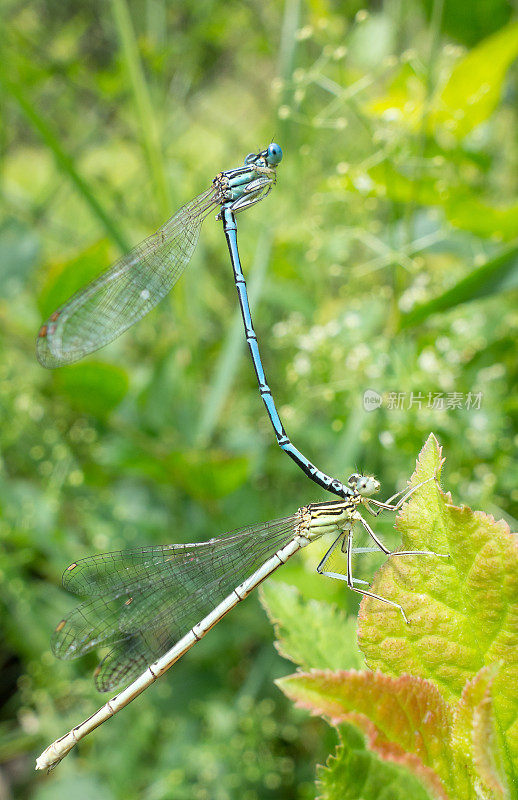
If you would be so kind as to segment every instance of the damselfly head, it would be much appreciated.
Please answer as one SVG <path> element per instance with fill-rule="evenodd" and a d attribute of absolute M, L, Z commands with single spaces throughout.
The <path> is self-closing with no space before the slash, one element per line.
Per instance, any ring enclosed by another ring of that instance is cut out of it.
<path fill-rule="evenodd" d="M 266 150 L 261 151 L 258 153 L 251 153 L 247 155 L 244 161 L 245 165 L 256 163 L 267 165 L 271 167 L 276 167 L 281 162 L 283 155 L 281 147 L 277 144 L 272 142 Z"/>
<path fill-rule="evenodd" d="M 348 479 L 347 483 L 350 488 L 358 492 L 363 497 L 369 497 L 379 491 L 380 487 L 379 481 L 372 476 L 365 476 L 354 472 Z"/>

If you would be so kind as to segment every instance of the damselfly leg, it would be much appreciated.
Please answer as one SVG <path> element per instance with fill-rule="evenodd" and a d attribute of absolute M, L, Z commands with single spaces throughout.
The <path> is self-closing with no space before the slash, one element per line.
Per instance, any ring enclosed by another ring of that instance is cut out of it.
<path fill-rule="evenodd" d="M 349 589 L 362 595 L 371 597 L 392 606 L 400 611 L 406 624 L 409 624 L 408 618 L 400 604 L 365 589 L 360 588 L 354 585 L 356 583 L 369 584 L 366 582 L 353 578 L 352 571 L 353 533 L 352 523 L 336 538 L 317 567 L 317 572 L 324 576 L 334 578 L 346 582 Z M 346 574 L 325 570 L 324 568 L 331 555 L 340 544 L 342 552 L 346 551 L 347 561 Z"/>
<path fill-rule="evenodd" d="M 368 585 L 366 581 L 354 578 L 352 574 L 353 528 L 355 522 L 360 523 L 364 529 L 377 546 L 387 557 L 416 555 L 444 557 L 448 558 L 449 554 L 440 554 L 433 551 L 422 550 L 392 551 L 386 547 L 363 517 L 356 511 L 350 513 L 350 519 L 339 536 L 334 541 L 317 567 L 317 573 L 346 582 L 349 588 L 356 592 L 379 600 L 399 609 L 406 624 L 410 624 L 402 607 L 396 602 L 361 588 L 357 588 L 354 584 L 362 583 Z M 324 570 L 325 565 L 339 544 L 341 544 L 341 551 L 347 554 L 347 566 L 345 574 Z M 411 489 L 410 493 L 429 481 L 426 480 Z M 402 503 L 409 495 L 408 491 L 400 503 Z M 363 503 L 366 504 L 367 500 L 363 497 Z"/>
<path fill-rule="evenodd" d="M 424 555 L 446 557 L 432 551 L 419 550 L 405 551 L 390 551 L 381 541 L 377 536 L 369 525 L 358 513 L 355 518 L 363 527 L 376 544 L 386 556 L 415 555 Z"/>
<path fill-rule="evenodd" d="M 367 498 L 363 500 L 363 505 L 372 515 L 377 516 L 383 511 L 389 511 L 396 512 L 400 510 L 403 505 L 412 495 L 416 491 L 429 482 L 435 480 L 435 475 L 409 488 L 401 490 L 393 495 L 385 501 L 379 501 L 371 497 Z M 391 502 L 398 497 L 402 495 L 397 503 Z M 375 509 L 371 508 L 371 504 L 376 505 Z"/>
<path fill-rule="evenodd" d="M 372 515 L 377 517 L 382 511 L 388 511 L 395 512 L 399 511 L 405 502 L 419 489 L 426 484 L 432 481 L 437 481 L 436 474 L 410 488 L 396 493 L 384 502 L 380 502 L 371 497 L 362 497 L 362 506 L 368 510 Z M 431 555 L 439 557 L 449 558 L 449 554 L 443 554 L 432 551 L 391 551 L 385 547 L 365 520 L 359 514 L 357 518 L 369 535 L 377 545 L 387 556 L 396 555 Z M 391 502 L 400 495 L 402 495 L 396 504 Z M 372 509 L 370 504 L 376 505 L 376 508 Z"/>

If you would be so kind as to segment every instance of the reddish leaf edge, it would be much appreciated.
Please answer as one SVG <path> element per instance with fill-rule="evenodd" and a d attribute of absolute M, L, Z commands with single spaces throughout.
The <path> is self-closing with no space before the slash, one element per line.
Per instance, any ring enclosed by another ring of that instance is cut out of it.
<path fill-rule="evenodd" d="M 414 687 L 420 687 L 434 697 L 438 706 L 450 723 L 442 732 L 447 740 L 452 718 L 452 710 L 444 700 L 435 684 L 430 681 L 407 674 L 394 678 L 387 676 L 380 672 L 371 672 L 352 670 L 337 671 L 313 669 L 309 671 L 300 671 L 274 681 L 277 685 L 296 706 L 309 711 L 314 716 L 321 716 L 331 725 L 335 727 L 344 722 L 352 723 L 365 735 L 369 749 L 383 760 L 405 767 L 419 779 L 436 800 L 457 800 L 448 793 L 440 777 L 434 769 L 426 764 L 417 754 L 407 751 L 399 744 L 388 737 L 367 714 L 355 710 L 339 711 L 332 713 L 321 704 L 301 700 L 286 684 L 311 679 L 333 680 L 338 683 L 352 681 L 358 684 L 359 680 L 367 684 L 381 681 L 387 689 L 391 689 L 396 693 L 409 683 Z"/>

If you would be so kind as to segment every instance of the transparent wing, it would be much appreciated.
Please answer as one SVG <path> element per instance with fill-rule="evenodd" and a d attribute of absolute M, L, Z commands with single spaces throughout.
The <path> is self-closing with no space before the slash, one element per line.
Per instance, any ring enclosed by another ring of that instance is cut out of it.
<path fill-rule="evenodd" d="M 197 242 L 202 221 L 216 206 L 215 189 L 211 188 L 184 206 L 155 233 L 142 242 L 91 283 L 72 296 L 68 301 L 52 314 L 39 331 L 36 347 L 37 358 L 44 367 L 51 368 L 71 363 L 109 343 L 146 314 L 169 292 L 184 270 L 191 258 Z"/>
<path fill-rule="evenodd" d="M 222 538 L 196 544 L 180 544 L 138 548 L 92 556 L 71 565 L 64 573 L 63 582 L 65 588 L 87 599 L 58 624 L 52 640 L 52 651 L 60 658 L 73 659 L 101 645 L 112 648 L 95 673 L 96 686 L 101 691 L 110 691 L 122 684 L 130 681 L 170 648 L 247 577 L 291 539 L 299 518 L 292 516 L 243 529 Z"/>

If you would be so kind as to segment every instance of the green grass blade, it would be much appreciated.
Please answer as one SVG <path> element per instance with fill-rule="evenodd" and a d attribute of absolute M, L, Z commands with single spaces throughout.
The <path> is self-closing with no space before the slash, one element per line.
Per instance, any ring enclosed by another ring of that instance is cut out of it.
<path fill-rule="evenodd" d="M 408 313 L 401 315 L 400 328 L 407 328 L 419 324 L 433 314 L 446 311 L 468 302 L 493 295 L 510 287 L 513 273 L 517 271 L 518 265 L 518 243 L 504 249 L 498 256 L 487 261 L 480 267 L 473 271 L 443 294 L 423 304 L 416 307 Z"/>
<path fill-rule="evenodd" d="M 171 205 L 165 169 L 159 142 L 157 120 L 144 75 L 134 31 L 126 0 L 112 0 L 112 7 L 125 65 L 131 85 L 140 129 L 142 134 L 143 144 L 153 180 L 161 217 L 166 217 L 170 213 Z"/>
<path fill-rule="evenodd" d="M 300 24 L 300 0 L 285 0 L 280 43 L 278 55 L 278 62 L 277 73 L 283 80 L 288 81 L 293 72 L 297 39 L 296 34 Z"/>
<path fill-rule="evenodd" d="M 9 80 L 0 71 L 0 80 L 8 92 L 14 97 L 22 111 L 50 149 L 59 167 L 82 196 L 109 236 L 118 246 L 122 252 L 127 252 L 131 247 L 122 232 L 98 200 L 87 182 L 76 168 L 72 159 L 63 148 L 57 136 L 47 122 L 39 113 L 19 85 Z"/>

